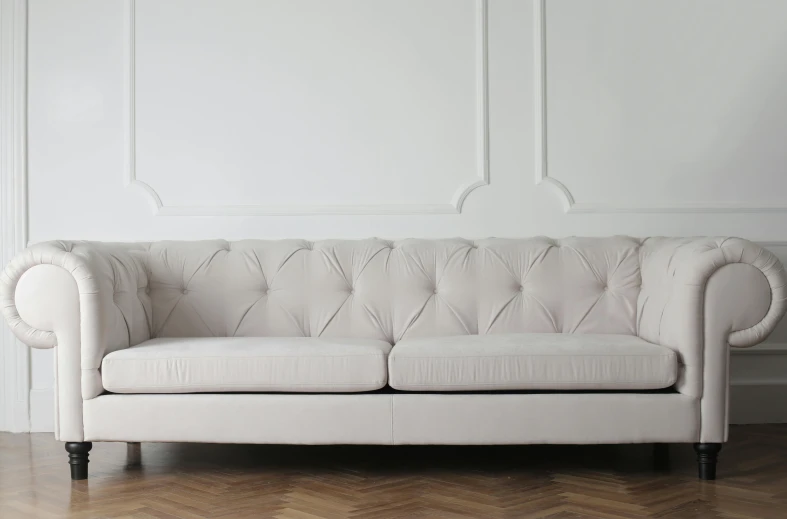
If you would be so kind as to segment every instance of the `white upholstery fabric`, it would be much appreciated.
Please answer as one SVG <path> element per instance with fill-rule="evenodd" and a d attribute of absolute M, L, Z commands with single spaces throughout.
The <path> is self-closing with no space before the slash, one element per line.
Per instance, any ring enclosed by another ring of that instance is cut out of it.
<path fill-rule="evenodd" d="M 313 395 L 291 394 L 219 394 L 123 395 L 103 395 L 85 402 L 85 441 L 128 441 L 299 444 L 391 444 L 392 431 L 390 395 L 373 394 Z"/>
<path fill-rule="evenodd" d="M 101 369 L 104 388 L 113 393 L 185 393 L 208 392 L 359 392 L 379 389 L 385 386 L 387 379 L 387 357 L 392 345 L 381 341 L 361 339 L 282 338 L 180 338 L 154 339 L 126 349 L 115 351 L 104 358 Z"/>
<path fill-rule="evenodd" d="M 80 296 L 77 283 L 71 274 L 62 267 L 47 264 L 28 270 L 22 275 L 18 283 L 19 295 L 16 299 L 16 304 L 20 313 L 28 318 L 29 325 L 39 329 L 52 330 L 57 336 L 58 346 L 55 351 L 55 382 L 54 386 L 55 408 L 54 432 L 56 438 L 71 441 L 81 441 L 83 432 L 82 419 L 82 403 L 85 392 L 95 389 L 95 381 L 92 376 L 94 369 L 82 369 L 81 334 L 79 307 Z"/>
<path fill-rule="evenodd" d="M 684 368 L 675 387 L 682 393 L 702 399 L 702 442 L 723 442 L 727 437 L 728 375 L 729 346 L 747 347 L 765 340 L 787 308 L 784 267 L 773 254 L 747 241 L 735 238 L 651 238 L 644 241 L 640 251 L 643 285 L 638 301 L 638 335 L 646 340 L 677 350 Z"/>
<path fill-rule="evenodd" d="M 750 346 L 764 340 L 787 310 L 787 277 L 776 256 L 749 241 L 733 238 L 569 238 L 557 240 L 542 237 L 525 239 L 446 240 L 270 241 L 266 240 L 138 243 L 50 242 L 32 246 L 14 259 L 0 276 L 0 307 L 14 334 L 31 347 L 58 347 L 56 377 L 59 439 L 79 442 L 84 435 L 80 403 L 95 399 L 104 389 L 98 369 L 105 354 L 158 337 L 303 337 L 375 339 L 395 343 L 407 338 L 546 332 L 631 335 L 675 350 L 682 366 L 675 387 L 686 396 L 699 400 L 702 441 L 722 441 L 726 438 L 727 374 L 727 346 Z"/>
<path fill-rule="evenodd" d="M 685 325 L 688 318 L 694 320 L 694 315 L 681 315 L 672 309 L 686 305 L 690 296 L 702 292 L 707 282 L 716 271 L 729 264 L 741 264 L 748 265 L 762 274 L 768 282 L 771 302 L 766 313 L 749 326 L 740 329 L 732 327 L 728 341 L 731 346 L 748 347 L 759 343 L 766 339 L 784 314 L 787 307 L 787 284 L 783 265 L 772 253 L 748 241 L 737 238 L 649 238 L 643 242 L 640 252 L 643 274 L 643 287 L 638 299 L 640 320 L 638 329 L 641 335 L 647 335 L 656 339 L 669 327 Z M 757 286 L 738 294 L 739 300 L 757 294 Z M 746 305 L 736 305 L 743 314 L 746 310 Z M 677 297 L 671 298 L 674 293 Z"/>
<path fill-rule="evenodd" d="M 132 441 L 311 444 L 486 444 L 689 442 L 696 441 L 699 429 L 697 400 L 680 394 L 563 394 L 362 394 L 341 395 L 245 394 L 133 395 L 104 395 L 85 402 L 85 441 Z"/>
<path fill-rule="evenodd" d="M 669 348 L 652 344 L 633 336 L 594 334 L 553 334 L 517 334 L 406 339 L 397 344 L 389 356 L 389 383 L 394 389 L 412 391 L 550 390 L 595 390 L 656 389 L 670 387 L 677 379 L 677 354 Z"/>
<path fill-rule="evenodd" d="M 694 442 L 699 435 L 698 408 L 696 399 L 679 394 L 571 393 L 541 393 L 537 394 L 399 394 L 394 397 L 393 416 L 395 444 L 584 444 L 607 443 Z"/>
<path fill-rule="evenodd" d="M 60 314 L 68 312 L 79 317 L 76 332 L 76 362 L 82 369 L 80 385 L 82 397 L 88 399 L 97 396 L 102 390 L 98 369 L 105 353 L 130 346 L 150 338 L 149 319 L 151 307 L 146 291 L 148 283 L 145 267 L 133 254 L 144 246 L 136 244 L 118 244 L 94 242 L 47 242 L 26 249 L 9 264 L 0 276 L 0 303 L 5 318 L 14 333 L 23 342 L 35 348 L 51 348 L 63 341 L 51 326 L 35 327 L 36 322 L 50 322 Z M 59 301 L 61 283 L 50 284 L 49 279 L 57 276 L 51 267 L 62 269 L 76 284 L 78 295 L 78 306 L 71 302 L 54 305 L 41 305 L 44 298 Z M 38 280 L 34 283 L 27 282 L 25 290 L 17 291 L 17 285 L 25 275 L 33 276 Z M 47 274 L 30 272 L 36 266 L 47 266 Z M 22 316 L 19 301 L 28 301 Z"/>
<path fill-rule="evenodd" d="M 704 324 L 704 345 L 701 362 L 702 369 L 701 424 L 700 442 L 725 442 L 728 438 L 729 392 L 729 349 L 727 341 L 731 330 L 743 330 L 755 325 L 767 315 L 771 302 L 767 295 L 768 280 L 760 271 L 748 265 L 739 263 L 731 263 L 721 267 L 712 274 L 705 287 Z M 737 299 L 741 294 L 749 294 L 747 307 L 744 312 L 738 308 Z"/>
<path fill-rule="evenodd" d="M 636 301 L 639 291 L 639 240 L 616 237 L 599 239 L 571 238 L 557 241 L 545 238 L 466 240 L 404 240 L 396 242 L 377 240 L 305 242 L 301 240 L 261 241 L 154 242 L 135 255 L 148 267 L 152 308 L 151 324 L 154 337 L 213 336 L 306 336 L 375 338 L 393 343 L 405 337 L 524 332 L 605 333 L 636 334 Z"/>

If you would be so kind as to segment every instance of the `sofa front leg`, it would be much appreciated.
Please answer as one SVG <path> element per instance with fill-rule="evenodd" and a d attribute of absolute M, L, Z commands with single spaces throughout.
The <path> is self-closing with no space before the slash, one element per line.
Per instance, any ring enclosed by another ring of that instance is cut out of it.
<path fill-rule="evenodd" d="M 721 443 L 694 443 L 694 449 L 697 454 L 698 468 L 698 474 L 700 479 L 705 480 L 715 480 L 718 454 L 721 449 L 722 445 Z"/>
<path fill-rule="evenodd" d="M 88 475 L 89 452 L 92 448 L 92 442 L 65 442 L 65 448 L 69 455 L 69 462 L 72 480 L 82 480 L 87 479 Z"/>

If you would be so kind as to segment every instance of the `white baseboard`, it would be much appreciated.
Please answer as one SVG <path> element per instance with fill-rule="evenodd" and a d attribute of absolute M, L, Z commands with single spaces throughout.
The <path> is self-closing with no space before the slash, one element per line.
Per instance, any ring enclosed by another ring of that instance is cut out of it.
<path fill-rule="evenodd" d="M 730 396 L 730 422 L 736 424 L 771 423 L 787 423 L 787 343 L 767 343 L 750 349 L 733 349 L 731 354 L 730 377 L 731 381 Z"/>
<path fill-rule="evenodd" d="M 730 390 L 730 423 L 737 424 L 787 423 L 787 383 L 766 383 L 760 384 L 733 385 Z"/>
<path fill-rule="evenodd" d="M 34 389 L 30 390 L 30 432 L 54 432 L 54 390 L 50 388 L 48 389 Z"/>

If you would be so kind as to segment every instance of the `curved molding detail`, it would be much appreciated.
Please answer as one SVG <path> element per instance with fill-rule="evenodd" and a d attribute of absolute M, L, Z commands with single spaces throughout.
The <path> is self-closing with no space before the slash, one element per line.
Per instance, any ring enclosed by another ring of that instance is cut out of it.
<path fill-rule="evenodd" d="M 573 196 L 563 183 L 553 178 L 545 177 L 541 181 L 540 183 L 547 187 L 560 201 L 564 212 L 569 213 L 576 205 Z"/>
<path fill-rule="evenodd" d="M 140 191 L 141 194 L 146 197 L 153 213 L 158 215 L 162 211 L 163 205 L 158 194 L 151 186 L 144 182 L 139 180 L 133 179 L 126 183 L 127 187 L 131 187 L 136 190 Z"/>
<path fill-rule="evenodd" d="M 468 195 L 477 188 L 488 185 L 488 181 L 484 179 L 467 183 L 459 188 L 457 190 L 452 199 L 451 204 L 455 209 L 455 213 L 461 213 L 464 202 Z"/>
<path fill-rule="evenodd" d="M 449 203 L 427 204 L 384 204 L 374 205 L 352 204 L 268 205 L 240 205 L 166 206 L 153 186 L 136 177 L 135 72 L 135 0 L 125 0 L 126 33 L 125 42 L 126 48 L 125 103 L 125 165 L 124 178 L 126 187 L 133 187 L 147 198 L 154 215 L 181 216 L 270 216 L 303 215 L 422 215 L 433 214 L 459 214 L 468 195 L 478 188 L 489 184 L 489 125 L 488 80 L 488 0 L 475 0 L 476 6 L 476 114 L 477 178 L 464 183 L 458 187 Z"/>
<path fill-rule="evenodd" d="M 787 213 L 787 206 L 777 205 L 725 202 L 721 203 L 693 202 L 651 205 L 585 202 L 577 202 L 566 185 L 553 177 L 548 173 L 547 116 L 547 77 L 546 0 L 533 0 L 534 36 L 534 86 L 535 140 L 535 182 L 537 186 L 544 183 L 560 200 L 564 212 L 582 214 L 651 213 L 655 214 L 664 213 L 678 214 L 683 213 Z"/>

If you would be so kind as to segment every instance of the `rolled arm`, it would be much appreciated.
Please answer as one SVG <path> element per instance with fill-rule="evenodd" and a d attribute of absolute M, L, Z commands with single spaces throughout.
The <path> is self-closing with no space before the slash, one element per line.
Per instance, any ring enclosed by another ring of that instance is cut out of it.
<path fill-rule="evenodd" d="M 737 238 L 649 238 L 644 241 L 641 251 L 642 289 L 638 304 L 638 334 L 651 342 L 663 343 L 676 339 L 687 339 L 686 335 L 673 328 L 685 326 L 692 317 L 702 324 L 703 316 L 696 305 L 704 303 L 706 286 L 711 277 L 726 265 L 735 264 L 747 265 L 759 272 L 767 283 L 768 309 L 749 326 L 731 329 L 728 339 L 730 346 L 747 347 L 758 344 L 767 338 L 787 311 L 787 276 L 781 262 L 772 253 L 749 241 Z M 751 290 L 737 295 L 737 304 L 742 315 L 751 311 L 750 304 L 755 302 L 746 298 L 753 295 Z"/>
<path fill-rule="evenodd" d="M 97 278 L 91 271 L 85 259 L 70 252 L 70 246 L 64 242 L 48 242 L 28 248 L 13 259 L 0 275 L 0 305 L 5 319 L 15 336 L 25 344 L 34 348 L 51 348 L 57 345 L 57 338 L 53 330 L 44 330 L 36 328 L 27 323 L 20 315 L 16 302 L 16 290 L 20 280 L 30 269 L 39 265 L 50 265 L 60 267 L 70 274 L 76 283 L 80 294 L 91 295 L 98 294 L 99 286 Z"/>
<path fill-rule="evenodd" d="M 16 337 L 29 346 L 37 348 L 58 347 L 57 355 L 59 364 L 70 358 L 81 370 L 80 382 L 82 399 L 93 398 L 103 391 L 98 368 L 105 353 L 147 340 L 150 336 L 150 301 L 146 291 L 148 280 L 142 261 L 134 252 L 144 252 L 145 244 L 120 244 L 52 241 L 32 246 L 18 255 L 0 275 L 0 305 L 3 315 Z M 71 383 L 61 378 L 58 386 Z"/>
<path fill-rule="evenodd" d="M 677 351 L 682 365 L 675 388 L 682 393 L 697 397 L 700 402 L 701 419 L 699 441 L 708 442 L 726 441 L 728 420 L 729 364 L 728 346 L 747 347 L 763 342 L 774 329 L 787 310 L 787 276 L 781 263 L 772 253 L 749 241 L 736 238 L 652 238 L 644 241 L 641 248 L 642 287 L 638 301 L 638 335 L 648 341 L 667 346 Z"/>

